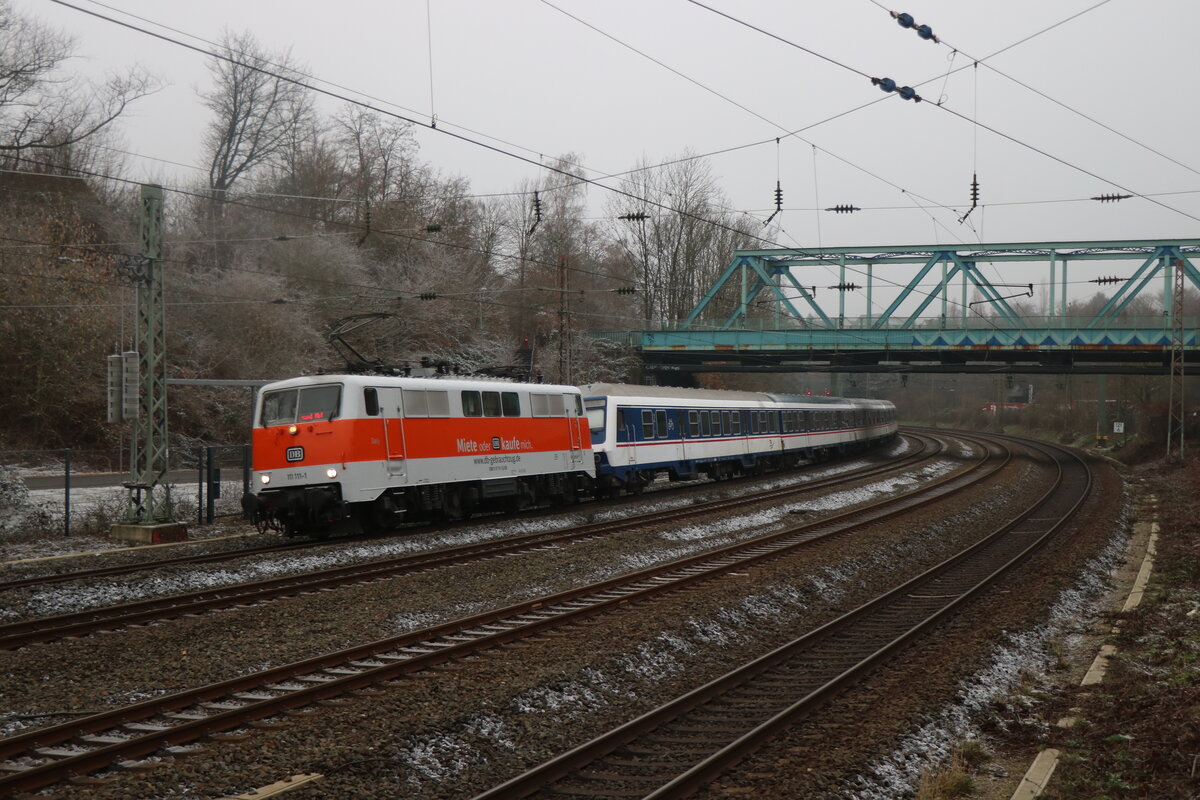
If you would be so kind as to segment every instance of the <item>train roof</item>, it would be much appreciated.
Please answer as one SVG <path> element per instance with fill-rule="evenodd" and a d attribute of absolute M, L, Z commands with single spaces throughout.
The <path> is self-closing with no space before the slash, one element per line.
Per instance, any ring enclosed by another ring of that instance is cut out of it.
<path fill-rule="evenodd" d="M 742 400 L 762 402 L 770 399 L 769 395 L 757 392 L 729 390 L 716 390 L 625 384 L 603 383 L 595 383 L 580 387 L 585 397 L 602 396 L 657 398 L 725 400 Z"/>
<path fill-rule="evenodd" d="M 408 377 L 365 374 L 339 374 L 335 373 L 300 376 L 266 384 L 261 390 L 268 391 L 280 388 L 336 383 L 359 386 L 394 387 L 413 389 L 428 389 L 437 388 L 449 390 L 492 389 L 517 389 L 532 391 L 574 393 L 580 390 L 576 386 L 541 383 L 524 383 L 498 378 L 459 376 L 437 377 Z"/>
<path fill-rule="evenodd" d="M 718 390 L 606 383 L 595 383 L 580 387 L 584 397 L 603 396 L 670 399 L 675 400 L 707 400 L 716 402 L 731 401 L 772 402 L 818 405 L 879 406 L 887 407 L 892 405 L 889 401 L 876 399 L 861 399 L 820 395 L 816 396 L 784 393 L 771 393 L 729 390 Z"/>

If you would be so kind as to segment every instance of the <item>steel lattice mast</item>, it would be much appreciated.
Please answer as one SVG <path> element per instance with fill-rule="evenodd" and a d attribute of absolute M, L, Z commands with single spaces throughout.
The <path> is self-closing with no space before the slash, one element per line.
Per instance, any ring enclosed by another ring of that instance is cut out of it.
<path fill-rule="evenodd" d="M 137 344 L 140 386 L 139 415 L 133 426 L 131 468 L 126 523 L 173 522 L 169 485 L 164 479 L 168 469 L 168 442 L 166 376 L 166 328 L 163 277 L 161 266 L 162 246 L 163 191 L 160 185 L 142 185 L 141 255 L 127 259 L 121 270 L 134 283 L 136 296 Z"/>
<path fill-rule="evenodd" d="M 1184 454 L 1184 354 L 1185 340 L 1183 310 L 1184 286 L 1184 269 L 1181 260 L 1175 260 L 1172 305 L 1172 325 L 1170 378 L 1166 459 L 1170 463 L 1182 462 Z"/>

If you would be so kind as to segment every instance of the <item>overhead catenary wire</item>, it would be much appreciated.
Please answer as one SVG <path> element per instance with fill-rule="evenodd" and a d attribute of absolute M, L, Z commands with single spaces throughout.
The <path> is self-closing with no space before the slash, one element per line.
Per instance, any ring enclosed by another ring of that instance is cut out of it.
<path fill-rule="evenodd" d="M 1099 175 L 1094 172 L 1026 142 L 1012 135 L 977 120 L 972 120 L 965 115 L 950 108 L 945 104 L 923 104 L 951 114 L 963 121 L 979 127 L 1055 162 L 1093 178 L 1139 197 L 1144 196 L 1128 187 Z M 692 4 L 800 50 L 816 56 L 856 74 L 875 81 L 877 80 L 856 68 L 826 56 L 731 15 L 708 6 L 698 0 L 687 0 Z M 1146 198 L 1163 208 L 1191 219 L 1200 223 L 1200 217 L 1158 201 Z"/>
<path fill-rule="evenodd" d="M 564 168 L 512 152 L 492 144 L 396 112 L 378 108 L 348 95 L 318 86 L 311 79 L 307 81 L 250 64 L 241 65 L 269 76 L 344 102 L 363 107 L 394 118 L 538 167 L 543 169 L 678 215 L 683 217 L 770 245 L 779 246 L 775 242 L 688 211 L 670 206 L 603 183 L 595 179 L 577 175 Z M 217 51 L 210 51 L 189 43 L 79 6 L 65 0 L 49 0 L 54 3 L 204 55 L 232 63 L 239 63 L 231 55 Z"/>
<path fill-rule="evenodd" d="M 152 32 L 137 28 L 137 26 L 131 26 L 125 23 L 97 14 L 93 12 L 82 9 L 65 2 L 62 0 L 52 0 L 67 7 L 74 8 L 83 12 L 97 16 L 103 19 L 107 19 L 116 23 L 130 27 L 136 30 L 142 30 L 144 33 L 171 41 L 170 37 L 164 37 L 160 34 L 157 34 Z M 528 159 L 509 153 L 504 152 L 501 148 L 496 148 L 494 146 L 472 140 L 468 137 L 464 137 L 460 135 L 451 133 L 449 134 L 484 147 L 490 149 L 524 160 L 530 163 L 535 163 Z M 619 193 L 622 193 L 621 191 L 612 187 L 599 183 L 593 179 L 588 179 L 586 178 L 580 179 L 576 176 L 570 176 L 574 179 L 587 183 L 591 183 L 609 191 L 615 191 Z M 338 96 L 336 93 L 332 93 L 327 90 L 322 90 L 316 87 L 308 86 L 310 89 L 334 96 L 347 101 L 348 102 L 357 102 L 352 99 Z M 691 216 L 695 217 L 697 215 L 689 215 L 684 212 L 680 212 L 677 210 L 663 204 L 650 203 L 673 213 L 679 213 L 683 216 Z M 180 44 L 203 53 L 207 56 L 212 56 L 219 57 L 219 55 L 204 51 L 185 43 L 175 42 L 176 44 Z M 753 237 L 753 235 L 749 234 L 742 230 L 733 231 L 740 235 L 747 236 L 750 238 L 756 238 L 760 241 L 766 242 L 769 244 L 775 244 L 759 237 Z M 707 224 L 728 228 L 728 226 L 725 226 L 712 220 L 697 217 L 698 220 Z M 859 74 L 866 75 L 853 68 L 836 61 L 835 59 L 826 59 L 838 64 L 840 66 L 844 66 Z M 392 115 L 414 124 L 422 125 L 424 124 L 414 120 L 404 118 L 402 115 L 392 114 Z M 542 163 L 538 166 L 560 172 L 562 174 L 569 174 L 562 170 L 556 170 L 552 167 L 548 167 Z M 628 193 L 623 193 L 628 196 L 633 196 Z M 302 82 L 298 82 L 302 85 L 307 85 Z M 367 105 L 360 102 L 358 103 L 362 105 Z M 816 255 L 819 259 L 822 256 Z M 425 125 L 425 127 L 432 127 L 428 125 Z M 1170 208 L 1169 207 L 1164 204 L 1164 207 Z M 795 250 L 796 248 L 786 248 Z M 698 3 L 696 5 L 704 5 Z"/>

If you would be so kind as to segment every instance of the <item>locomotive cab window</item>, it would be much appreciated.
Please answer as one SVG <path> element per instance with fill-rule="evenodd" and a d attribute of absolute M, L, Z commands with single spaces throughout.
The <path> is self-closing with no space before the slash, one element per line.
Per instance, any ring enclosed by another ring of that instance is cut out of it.
<path fill-rule="evenodd" d="M 364 407 L 364 413 L 368 416 L 378 416 L 380 412 L 380 408 L 378 394 L 378 390 L 372 387 L 368 387 L 363 389 Z"/>
<path fill-rule="evenodd" d="M 294 423 L 298 392 L 294 388 L 265 394 L 262 401 L 261 423 L 264 427 L 282 424 L 289 424 Z"/>
<path fill-rule="evenodd" d="M 327 385 L 275 391 L 264 395 L 261 421 L 263 426 L 332 420 L 337 417 L 340 409 L 341 385 Z"/>

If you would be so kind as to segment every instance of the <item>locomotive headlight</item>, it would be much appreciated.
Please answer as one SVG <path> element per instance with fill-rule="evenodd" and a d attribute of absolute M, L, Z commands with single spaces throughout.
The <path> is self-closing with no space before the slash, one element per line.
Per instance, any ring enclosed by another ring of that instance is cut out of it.
<path fill-rule="evenodd" d="M 327 477 L 331 479 L 336 478 L 338 471 L 334 468 L 327 468 L 326 473 Z"/>
<path fill-rule="evenodd" d="M 298 426 L 294 424 L 288 426 L 288 434 L 295 436 L 298 432 Z"/>
<path fill-rule="evenodd" d="M 263 473 L 265 474 L 260 475 L 260 480 L 263 485 L 269 484 L 271 480 L 271 475 Z"/>

